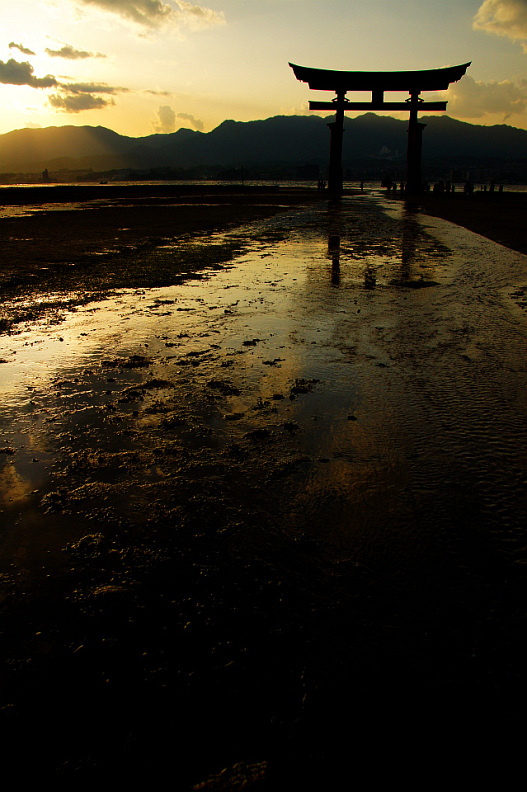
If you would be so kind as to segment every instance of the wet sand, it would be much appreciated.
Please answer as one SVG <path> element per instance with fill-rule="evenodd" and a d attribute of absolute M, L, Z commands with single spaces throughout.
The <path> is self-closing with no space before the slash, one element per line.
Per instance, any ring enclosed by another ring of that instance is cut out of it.
<path fill-rule="evenodd" d="M 110 299 L 73 307 L 54 325 L 45 312 L 3 339 L 1 448 L 2 715 L 7 732 L 5 765 L 15 767 L 19 778 L 158 783 L 168 774 L 177 789 L 327 789 L 403 782 L 412 788 L 485 778 L 507 786 L 523 750 L 516 722 L 525 706 L 526 365 L 527 323 L 520 292 L 526 281 L 525 257 L 398 203 L 363 197 L 333 205 L 319 199 L 201 239 L 204 247 L 233 252 L 218 270 L 214 251 L 198 278 L 119 290 Z M 133 272 L 147 278 L 154 249 L 132 251 Z M 180 245 L 173 238 L 163 256 L 177 258 Z"/>
<path fill-rule="evenodd" d="M 216 230 L 271 216 L 285 207 L 318 199 L 315 191 L 269 189 L 256 191 L 245 187 L 226 188 L 151 186 L 92 186 L 85 187 L 47 187 L 5 190 L 0 211 L 0 244 L 2 248 L 0 330 L 14 329 L 21 321 L 37 317 L 41 301 L 49 303 L 49 294 L 55 294 L 55 312 L 122 287 L 148 287 L 174 283 L 176 279 L 215 263 L 221 264 L 235 253 L 235 243 L 228 249 L 205 247 L 199 243 Z M 163 256 L 163 250 L 175 240 L 181 240 L 180 256 Z M 50 305 L 44 311 L 51 313 Z"/>

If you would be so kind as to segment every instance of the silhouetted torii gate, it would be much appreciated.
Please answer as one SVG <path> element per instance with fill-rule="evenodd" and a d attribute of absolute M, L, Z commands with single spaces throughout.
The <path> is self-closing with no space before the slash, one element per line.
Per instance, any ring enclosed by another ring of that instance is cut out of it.
<path fill-rule="evenodd" d="M 410 113 L 408 131 L 407 160 L 407 188 L 410 193 L 419 193 L 421 189 L 421 166 L 422 130 L 426 125 L 418 122 L 418 110 L 446 111 L 447 102 L 425 102 L 418 97 L 422 91 L 446 90 L 452 82 L 458 81 L 470 66 L 470 62 L 462 65 L 431 70 L 383 72 L 338 71 L 304 67 L 289 63 L 298 80 L 308 83 L 310 89 L 330 91 L 335 91 L 337 97 L 330 102 L 310 101 L 309 110 L 329 110 L 335 113 L 335 121 L 329 124 L 331 132 L 329 175 L 328 183 L 329 191 L 336 194 L 342 193 L 342 148 L 344 112 L 354 110 L 406 110 Z M 372 102 L 351 102 L 346 99 L 347 91 L 371 91 Z M 406 101 L 384 101 L 384 91 L 396 92 L 401 90 L 411 95 Z"/>

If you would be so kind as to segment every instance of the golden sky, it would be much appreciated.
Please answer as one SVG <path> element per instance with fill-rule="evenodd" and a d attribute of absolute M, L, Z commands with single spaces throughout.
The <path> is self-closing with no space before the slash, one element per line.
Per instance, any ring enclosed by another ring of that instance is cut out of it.
<path fill-rule="evenodd" d="M 77 125 L 105 126 L 132 138 L 186 127 L 208 132 L 227 119 L 244 121 L 267 118 L 275 115 L 308 114 L 308 99 L 331 99 L 329 94 L 316 94 L 295 79 L 288 62 L 315 67 L 348 70 L 397 70 L 433 68 L 473 61 L 465 77 L 450 88 L 447 114 L 462 120 L 483 124 L 505 123 L 527 129 L 527 0 L 205 0 L 206 5 L 177 0 L 0 0 L 0 133 L 26 127 Z"/>

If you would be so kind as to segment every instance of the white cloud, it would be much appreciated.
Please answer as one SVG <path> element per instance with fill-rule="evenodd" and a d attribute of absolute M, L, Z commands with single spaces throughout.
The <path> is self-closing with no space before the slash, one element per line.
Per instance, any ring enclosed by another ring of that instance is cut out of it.
<path fill-rule="evenodd" d="M 176 115 L 173 109 L 169 106 L 165 105 L 158 108 L 155 119 L 151 122 L 156 133 L 165 134 L 170 133 L 175 131 L 175 125 Z"/>
<path fill-rule="evenodd" d="M 192 128 L 198 131 L 203 131 L 204 127 L 204 122 L 187 113 L 178 113 L 176 118 L 188 121 L 191 124 Z"/>
<path fill-rule="evenodd" d="M 156 115 L 152 122 L 153 127 L 155 132 L 161 134 L 168 134 L 174 132 L 176 128 L 176 119 L 180 119 L 189 122 L 192 128 L 199 131 L 203 131 L 204 127 L 204 123 L 190 114 L 181 112 L 176 114 L 170 106 L 166 105 L 158 108 Z"/>
<path fill-rule="evenodd" d="M 171 4 L 159 0 L 76 0 L 83 5 L 94 6 L 117 15 L 147 28 L 154 28 L 167 24 L 174 24 L 195 29 L 213 26 L 226 23 L 223 13 L 182 0 L 172 0 Z"/>
<path fill-rule="evenodd" d="M 309 109 L 309 103 L 310 102 L 306 101 L 299 105 L 289 107 L 281 106 L 278 111 L 278 115 L 287 116 L 307 115 L 311 115 L 313 113 Z"/>
<path fill-rule="evenodd" d="M 521 40 L 523 49 L 527 52 L 527 0 L 484 0 L 474 18 L 473 25 L 475 29 L 507 37 L 514 41 Z"/>
<path fill-rule="evenodd" d="M 152 27 L 156 26 L 169 17 L 173 10 L 171 6 L 164 3 L 159 0 L 78 0 L 85 5 L 93 5 L 148 27 Z"/>
<path fill-rule="evenodd" d="M 180 10 L 178 14 L 179 19 L 191 28 L 197 28 L 210 27 L 225 24 L 225 18 L 222 12 L 216 12 L 211 9 L 190 3 L 183 0 L 176 0 Z"/>
<path fill-rule="evenodd" d="M 487 115 L 501 115 L 505 121 L 511 115 L 524 113 L 527 108 L 527 80 L 523 80 L 518 83 L 514 83 L 508 80 L 500 82 L 486 82 L 476 81 L 466 74 L 459 82 L 451 85 L 447 93 L 449 114 L 456 117 L 476 119 L 482 118 Z"/>
<path fill-rule="evenodd" d="M 203 132 L 204 127 L 204 123 L 189 113 L 177 113 L 168 105 L 163 105 L 157 108 L 156 115 L 152 122 L 153 127 L 155 132 L 162 135 L 166 135 L 176 131 L 176 119 L 181 118 L 182 121 L 187 121 L 193 129 Z"/>

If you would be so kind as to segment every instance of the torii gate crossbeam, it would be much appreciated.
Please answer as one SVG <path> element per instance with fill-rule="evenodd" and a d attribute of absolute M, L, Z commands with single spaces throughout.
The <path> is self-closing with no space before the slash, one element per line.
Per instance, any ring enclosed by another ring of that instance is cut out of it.
<path fill-rule="evenodd" d="M 417 122 L 419 110 L 446 111 L 447 102 L 425 102 L 419 98 L 421 91 L 446 90 L 451 83 L 459 80 L 470 66 L 470 62 L 457 66 L 430 70 L 383 72 L 355 72 L 318 69 L 289 64 L 298 80 L 308 83 L 310 89 L 335 91 L 336 97 L 331 102 L 309 101 L 310 110 L 328 110 L 335 113 L 335 120 L 328 125 L 331 131 L 330 160 L 328 186 L 331 193 L 339 195 L 342 191 L 342 147 L 344 115 L 346 111 L 402 110 L 409 111 L 407 159 L 407 191 L 414 194 L 421 192 L 421 165 L 422 131 L 426 125 Z M 371 91 L 372 97 L 371 102 L 351 102 L 346 99 L 347 91 Z M 402 91 L 409 93 L 409 99 L 402 102 L 384 101 L 385 91 L 393 92 Z"/>

